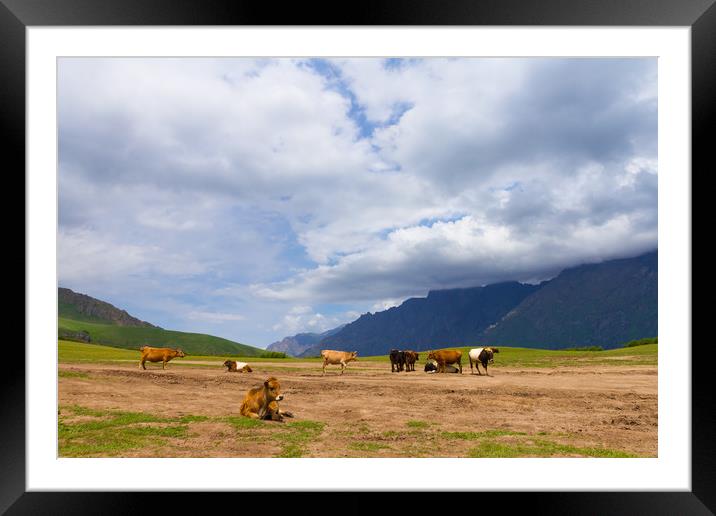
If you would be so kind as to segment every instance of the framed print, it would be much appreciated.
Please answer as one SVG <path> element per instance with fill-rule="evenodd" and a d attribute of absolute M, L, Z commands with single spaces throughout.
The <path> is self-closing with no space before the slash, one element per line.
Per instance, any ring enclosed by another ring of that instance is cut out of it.
<path fill-rule="evenodd" d="M 2 8 L 6 86 L 4 113 L 19 165 L 26 170 L 26 368 L 8 384 L 3 462 L 10 475 L 0 507 L 12 514 L 47 511 L 62 506 L 75 512 L 126 511 L 154 492 L 350 491 L 351 500 L 373 491 L 448 492 L 490 491 L 498 504 L 515 495 L 559 513 L 599 512 L 704 513 L 714 510 L 713 406 L 704 370 L 707 352 L 692 337 L 691 264 L 692 172 L 709 158 L 705 129 L 712 117 L 716 10 L 710 2 L 576 6 L 514 2 L 476 6 L 470 2 L 363 5 L 353 17 L 293 8 L 280 13 L 239 5 L 185 6 L 107 2 L 105 10 L 81 1 L 7 3 Z M 398 330 L 371 347 L 376 318 L 399 314 L 389 325 L 405 324 L 404 335 L 423 322 L 426 313 L 407 323 L 406 306 L 432 302 L 439 296 L 470 296 L 493 291 L 472 334 L 448 340 L 461 326 L 459 301 L 442 302 L 453 333 L 424 326 L 404 342 Z M 540 342 L 526 347 L 525 314 L 542 313 L 539 296 L 561 306 L 528 328 L 555 328 L 539 342 L 560 341 L 559 376 L 538 375 Z M 612 319 L 595 330 L 578 331 L 581 298 L 602 288 Z M 319 339 L 300 351 L 306 360 L 283 359 L 310 330 Z M 97 343 L 112 346 L 103 358 L 84 359 Z M 557 278 L 574 269 L 583 275 L 559 288 Z M 457 375 L 427 374 L 428 358 L 442 374 L 453 364 Z M 572 381 L 572 396 L 545 394 Z M 623 271 L 592 273 L 590 263 Z M 486 172 L 477 188 L 474 167 Z M 460 375 L 475 362 L 478 374 Z"/>

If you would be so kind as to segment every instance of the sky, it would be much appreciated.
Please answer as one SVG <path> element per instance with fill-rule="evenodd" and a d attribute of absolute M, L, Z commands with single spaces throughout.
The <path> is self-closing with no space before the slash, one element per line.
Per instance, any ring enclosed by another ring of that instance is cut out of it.
<path fill-rule="evenodd" d="M 655 58 L 600 59 L 594 58 L 388 58 L 282 59 L 216 58 L 60 58 L 58 68 L 58 285 L 107 301 L 137 317 L 168 329 L 206 333 L 261 347 L 298 332 L 320 332 L 437 289 L 477 286 L 512 280 L 532 283 L 553 277 L 565 267 L 640 254 L 657 247 L 657 63 Z"/>

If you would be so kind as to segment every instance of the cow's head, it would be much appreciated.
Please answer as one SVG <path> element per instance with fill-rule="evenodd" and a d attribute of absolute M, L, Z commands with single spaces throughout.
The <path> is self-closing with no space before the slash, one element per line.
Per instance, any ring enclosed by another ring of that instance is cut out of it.
<path fill-rule="evenodd" d="M 266 395 L 268 401 L 280 401 L 283 399 L 283 395 L 280 392 L 280 384 L 276 377 L 269 377 L 264 383 L 264 388 Z"/>
<path fill-rule="evenodd" d="M 180 348 L 176 349 L 177 357 L 185 357 L 186 355 Z"/>
<path fill-rule="evenodd" d="M 354 360 L 358 361 L 358 353 L 357 351 L 353 351 L 352 353 L 351 351 L 351 359 Z"/>
<path fill-rule="evenodd" d="M 428 354 L 428 360 L 434 360 L 436 358 L 435 353 L 435 352 L 431 350 Z"/>
<path fill-rule="evenodd" d="M 223 364 L 225 366 L 230 368 L 231 366 L 231 362 L 230 360 L 226 360 Z"/>

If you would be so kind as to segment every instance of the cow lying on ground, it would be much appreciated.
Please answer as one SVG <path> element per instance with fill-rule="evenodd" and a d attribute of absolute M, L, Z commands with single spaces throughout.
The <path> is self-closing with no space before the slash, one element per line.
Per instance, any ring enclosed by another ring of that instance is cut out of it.
<path fill-rule="evenodd" d="M 248 363 L 229 360 L 226 360 L 223 365 L 227 367 L 227 372 L 252 372 L 252 370 Z"/>
<path fill-rule="evenodd" d="M 404 351 L 405 359 L 406 371 L 415 371 L 415 362 L 419 359 L 419 355 L 416 351 L 409 350 Z"/>
<path fill-rule="evenodd" d="M 321 355 L 323 359 L 323 375 L 325 375 L 325 366 L 331 364 L 341 364 L 341 375 L 343 374 L 347 363 L 353 360 L 357 361 L 357 351 L 349 352 L 330 350 L 322 350 Z"/>
<path fill-rule="evenodd" d="M 472 375 L 473 363 L 474 361 L 478 375 L 481 375 L 479 367 L 480 362 L 482 364 L 486 375 L 489 376 L 487 372 L 488 363 L 494 363 L 494 354 L 500 351 L 496 348 L 486 347 L 488 348 L 476 348 L 469 351 L 469 356 L 471 371 Z"/>
<path fill-rule="evenodd" d="M 434 373 L 438 373 L 438 364 L 435 360 L 431 360 L 426 363 L 424 370 L 425 372 L 430 374 Z M 446 373 L 456 373 L 460 372 L 458 368 L 450 365 L 446 365 L 443 372 Z"/>
<path fill-rule="evenodd" d="M 391 363 L 391 372 L 398 372 L 403 371 L 406 361 L 405 352 L 396 349 L 392 349 L 389 356 Z"/>
<path fill-rule="evenodd" d="M 278 402 L 282 400 L 283 396 L 280 391 L 280 382 L 274 377 L 269 377 L 261 386 L 250 389 L 245 396 L 241 405 L 240 410 L 241 415 L 255 419 L 279 421 L 283 421 L 284 417 L 293 417 L 292 412 L 282 411 L 279 409 Z"/>
<path fill-rule="evenodd" d="M 141 355 L 139 367 L 146 370 L 145 363 L 146 361 L 155 362 L 162 362 L 163 369 L 165 369 L 166 363 L 172 359 L 178 357 L 186 357 L 185 353 L 180 349 L 162 348 L 156 348 L 147 346 L 143 346 L 139 348 Z"/>
<path fill-rule="evenodd" d="M 463 353 L 459 350 L 453 350 L 445 349 L 447 350 L 430 351 L 428 355 L 428 360 L 435 360 L 438 365 L 438 372 L 446 372 L 445 369 L 446 365 L 458 363 L 459 371 L 462 375 L 461 357 Z"/>

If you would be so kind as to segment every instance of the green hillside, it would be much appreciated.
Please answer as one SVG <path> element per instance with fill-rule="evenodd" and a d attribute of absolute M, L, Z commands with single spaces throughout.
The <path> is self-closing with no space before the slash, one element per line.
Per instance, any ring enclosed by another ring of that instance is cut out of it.
<path fill-rule="evenodd" d="M 218 337 L 203 334 L 174 331 L 153 327 L 131 327 L 85 321 L 81 321 L 60 317 L 58 323 L 60 336 L 65 335 L 69 332 L 88 332 L 92 343 L 127 349 L 137 350 L 142 345 L 179 348 L 192 355 L 224 355 L 259 356 L 264 350 Z"/>

